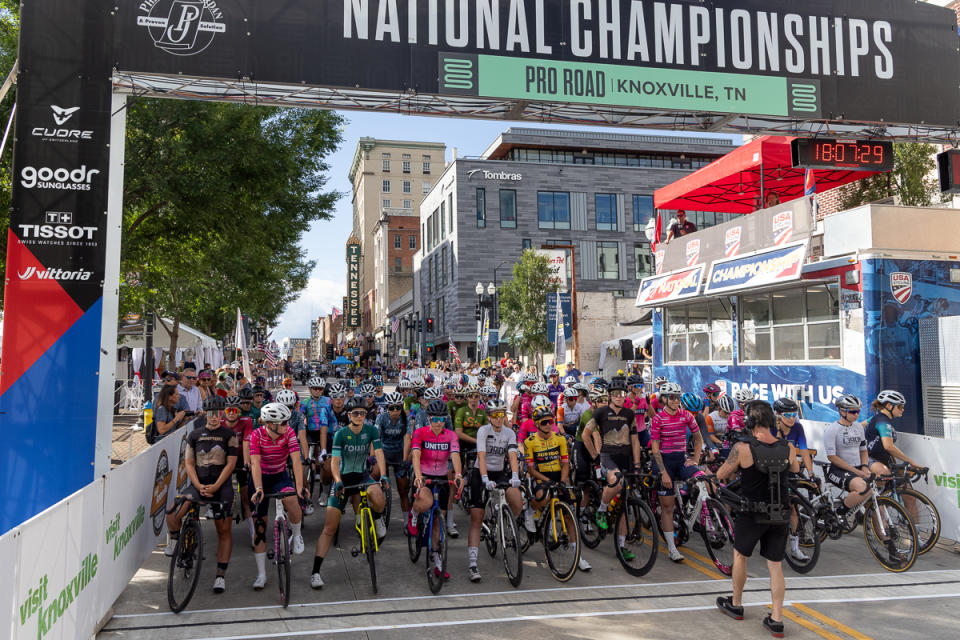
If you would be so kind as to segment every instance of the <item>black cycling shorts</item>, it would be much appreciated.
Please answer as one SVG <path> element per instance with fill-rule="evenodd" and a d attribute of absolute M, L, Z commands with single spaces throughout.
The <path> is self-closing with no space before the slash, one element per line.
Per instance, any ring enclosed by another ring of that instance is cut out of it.
<path fill-rule="evenodd" d="M 450 492 L 451 486 L 446 476 L 437 476 L 423 475 L 424 480 L 431 480 L 439 485 L 438 493 L 439 505 L 438 505 L 441 510 L 446 510 L 449 502 Z M 426 487 L 428 491 L 432 491 L 432 486 Z"/>
<path fill-rule="evenodd" d="M 845 491 L 850 491 L 850 485 L 851 481 L 859 477 L 859 476 L 849 471 L 842 469 L 835 465 L 831 464 L 827 470 L 827 480 L 835 486 Z M 862 466 L 858 466 L 858 468 L 863 468 Z"/>
<path fill-rule="evenodd" d="M 209 497 L 202 497 L 197 489 L 190 484 L 187 485 L 179 495 L 187 498 L 193 502 L 198 503 L 202 500 L 207 501 L 213 501 L 210 505 L 215 520 L 230 518 L 234 497 L 233 487 L 231 482 L 225 482 L 213 496 Z"/>
<path fill-rule="evenodd" d="M 468 481 L 467 488 L 469 494 L 469 505 L 474 508 L 484 509 L 486 500 L 486 490 L 479 469 L 475 468 L 471 471 Z M 488 471 L 488 477 L 491 481 L 498 482 L 509 480 L 511 474 L 506 471 Z"/>
<path fill-rule="evenodd" d="M 756 524 L 753 514 L 739 514 L 734 517 L 734 550 L 749 558 L 758 542 L 760 543 L 760 555 L 771 562 L 781 562 L 784 558 L 789 530 L 788 525 Z"/>

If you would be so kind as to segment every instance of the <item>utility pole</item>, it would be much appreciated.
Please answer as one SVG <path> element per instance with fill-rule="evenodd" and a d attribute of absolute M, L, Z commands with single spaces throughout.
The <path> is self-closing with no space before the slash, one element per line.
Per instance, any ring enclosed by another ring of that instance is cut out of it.
<path fill-rule="evenodd" d="M 562 249 L 570 251 L 571 271 L 571 307 L 572 319 L 571 317 L 574 346 L 574 364 L 579 370 L 579 359 L 580 355 L 579 344 L 578 319 L 576 285 L 576 274 L 575 247 L 572 243 L 568 245 L 554 244 L 552 245 L 541 245 L 540 249 Z"/>

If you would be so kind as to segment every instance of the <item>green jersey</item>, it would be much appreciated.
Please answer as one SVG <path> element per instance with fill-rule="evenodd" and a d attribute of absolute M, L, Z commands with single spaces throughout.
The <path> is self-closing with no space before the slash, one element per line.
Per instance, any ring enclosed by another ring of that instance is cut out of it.
<path fill-rule="evenodd" d="M 448 411 L 451 419 L 455 419 L 460 409 L 467 406 L 467 402 L 458 403 L 452 400 L 447 403 Z"/>
<path fill-rule="evenodd" d="M 456 414 L 454 425 L 455 429 L 462 428 L 465 435 L 475 438 L 480 426 L 487 424 L 488 420 L 484 410 L 479 408 L 475 410 L 471 409 L 468 405 L 464 405 Z"/>
<path fill-rule="evenodd" d="M 365 473 L 367 458 L 371 455 L 370 448 L 371 443 L 374 450 L 382 449 L 379 431 L 371 424 L 366 421 L 358 435 L 349 427 L 340 428 L 334 435 L 331 455 L 340 459 L 340 475 L 355 473 Z"/>
<path fill-rule="evenodd" d="M 575 436 L 575 442 L 582 442 L 582 435 L 585 428 L 588 423 L 592 417 L 593 410 L 592 408 L 586 410 L 581 417 L 578 429 Z"/>

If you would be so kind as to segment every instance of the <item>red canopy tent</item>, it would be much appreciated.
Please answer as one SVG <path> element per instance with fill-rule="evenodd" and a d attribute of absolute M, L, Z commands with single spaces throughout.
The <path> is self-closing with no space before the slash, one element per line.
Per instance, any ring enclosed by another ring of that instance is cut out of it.
<path fill-rule="evenodd" d="M 773 192 L 784 202 L 804 196 L 804 169 L 792 167 L 791 146 L 792 137 L 776 136 L 763 136 L 743 145 L 691 174 L 653 192 L 655 208 L 670 210 L 715 211 L 733 213 L 751 213 L 760 208 L 761 196 Z M 814 171 L 817 191 L 821 192 L 876 174 L 872 172 L 844 170 L 818 170 Z"/>

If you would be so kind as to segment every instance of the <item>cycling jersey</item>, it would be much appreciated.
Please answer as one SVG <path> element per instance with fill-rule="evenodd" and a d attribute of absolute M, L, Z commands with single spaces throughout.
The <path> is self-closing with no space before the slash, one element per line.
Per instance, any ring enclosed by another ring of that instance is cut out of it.
<path fill-rule="evenodd" d="M 328 434 L 331 438 L 338 430 L 349 426 L 350 422 L 348 414 L 345 408 L 338 413 L 331 408 L 330 413 L 333 418 L 328 426 Z"/>
<path fill-rule="evenodd" d="M 532 416 L 532 395 L 528 394 L 521 395 L 521 398 L 519 416 L 514 418 L 515 422 L 527 419 Z"/>
<path fill-rule="evenodd" d="M 568 462 L 568 455 L 566 439 L 561 435 L 553 433 L 546 440 L 538 434 L 532 435 L 524 441 L 524 447 L 528 468 L 534 469 L 554 481 L 561 481 L 562 464 Z"/>
<path fill-rule="evenodd" d="M 460 451 L 458 438 L 454 432 L 446 429 L 442 430 L 439 434 L 434 434 L 431 427 L 420 427 L 414 431 L 411 444 L 411 450 L 421 450 L 420 465 L 422 474 L 426 476 L 446 476 L 447 470 L 447 463 L 452 453 Z"/>
<path fill-rule="evenodd" d="M 332 410 L 329 405 L 325 402 L 323 396 L 319 399 L 314 399 L 311 397 L 303 401 L 301 405 L 301 411 L 304 415 L 306 419 L 306 427 L 308 432 L 317 432 L 321 431 L 323 427 L 329 427 L 331 420 L 333 420 Z"/>
<path fill-rule="evenodd" d="M 459 410 L 467 406 L 467 401 L 457 402 L 452 400 L 447 403 L 448 411 L 449 415 L 454 418 L 456 417 Z"/>
<path fill-rule="evenodd" d="M 635 413 L 630 409 L 623 408 L 617 413 L 610 405 L 594 410 L 593 419 L 597 426 L 602 438 L 601 452 L 613 455 L 626 456 L 632 455 L 631 442 L 631 435 L 635 422 Z"/>
<path fill-rule="evenodd" d="M 870 420 L 865 430 L 865 438 L 867 442 L 867 448 L 869 457 L 875 460 L 888 465 L 895 462 L 894 458 L 883 446 L 882 438 L 887 437 L 892 438 L 895 443 L 897 439 L 897 433 L 889 417 L 882 413 L 876 413 Z"/>
<path fill-rule="evenodd" d="M 650 433 L 652 440 L 659 440 L 660 453 L 686 452 L 686 445 L 688 434 L 699 428 L 694 417 L 689 411 L 681 409 L 672 415 L 665 410 L 661 411 L 655 415 L 651 422 Z"/>
<path fill-rule="evenodd" d="M 571 407 L 565 402 L 562 402 L 558 408 L 556 417 L 557 423 L 562 425 L 567 435 L 574 436 L 577 432 L 580 422 L 580 418 L 589 406 L 585 407 L 579 403 Z"/>
<path fill-rule="evenodd" d="M 586 426 L 592 418 L 593 414 L 593 408 L 591 407 L 586 410 L 581 416 L 578 428 L 576 433 L 575 440 L 577 442 L 583 442 L 582 434 Z"/>
<path fill-rule="evenodd" d="M 736 409 L 729 415 L 727 423 L 730 430 L 744 430 L 745 413 L 741 408 Z"/>
<path fill-rule="evenodd" d="M 273 440 L 265 427 L 260 427 L 252 432 L 250 439 L 250 454 L 260 456 L 260 465 L 262 474 L 277 474 L 285 471 L 287 458 L 291 455 L 300 455 L 300 449 L 294 430 L 288 427 L 277 440 Z"/>
<path fill-rule="evenodd" d="M 248 418 L 239 417 L 236 423 L 231 425 L 225 420 L 223 421 L 223 425 L 233 430 L 237 435 L 242 446 L 242 441 L 248 441 L 254 429 L 252 421 Z"/>
<path fill-rule="evenodd" d="M 834 422 L 826 427 L 824 434 L 824 448 L 827 456 L 835 455 L 839 457 L 852 467 L 858 467 L 862 465 L 860 452 L 867 449 L 864 431 L 859 421 L 845 427 L 838 422 Z"/>
<path fill-rule="evenodd" d="M 468 405 L 464 405 L 456 414 L 454 424 L 455 428 L 462 428 L 465 435 L 475 438 L 479 428 L 483 425 L 487 423 L 487 417 L 485 413 L 482 409 L 471 409 Z"/>
<path fill-rule="evenodd" d="M 341 475 L 358 473 L 363 474 L 366 470 L 367 459 L 371 454 L 370 447 L 373 446 L 373 450 L 383 449 L 378 431 L 370 423 L 365 423 L 358 434 L 348 427 L 338 430 L 333 439 L 331 455 L 340 459 L 340 471 Z"/>
<path fill-rule="evenodd" d="M 727 419 L 721 417 L 719 411 L 715 411 L 708 414 L 708 427 L 713 427 L 710 431 L 714 436 L 722 440 L 723 437 L 727 429 Z"/>
<path fill-rule="evenodd" d="M 556 407 L 558 403 L 558 399 L 562 394 L 565 388 L 562 384 L 555 385 L 551 384 L 548 387 L 548 396 L 550 400 L 554 407 Z"/>
<path fill-rule="evenodd" d="M 395 420 L 391 420 L 388 413 L 384 413 L 377 417 L 375 426 L 380 435 L 381 442 L 385 455 L 393 455 L 402 454 L 405 436 L 408 432 L 408 425 L 402 414 Z"/>
<path fill-rule="evenodd" d="M 488 472 L 500 472 L 507 468 L 506 459 L 510 450 L 517 451 L 517 445 L 516 435 L 509 427 L 502 427 L 498 432 L 491 424 L 485 424 L 478 429 L 477 436 L 477 451 L 486 453 L 485 465 Z"/>
<path fill-rule="evenodd" d="M 206 427 L 194 430 L 186 436 L 185 459 L 194 461 L 196 473 L 201 484 L 215 484 L 228 462 L 228 458 L 239 456 L 239 441 L 236 432 L 232 429 L 222 426 L 212 430 Z"/>
<path fill-rule="evenodd" d="M 646 398 L 642 396 L 638 396 L 633 399 L 628 396 L 625 400 L 624 407 L 633 410 L 635 414 L 635 420 L 637 432 L 640 433 L 647 429 L 647 425 L 645 420 L 646 412 L 649 406 Z"/>
<path fill-rule="evenodd" d="M 522 422 L 517 432 L 518 441 L 523 442 L 528 438 L 537 433 L 537 428 L 535 423 L 532 418 L 531 419 L 527 419 Z M 555 423 L 552 428 L 552 432 L 556 434 L 560 434 L 560 426 Z"/>
<path fill-rule="evenodd" d="M 305 418 L 303 414 L 298 411 L 293 411 L 290 418 L 288 422 L 289 426 L 294 429 L 295 433 L 299 434 L 300 430 L 305 427 Z"/>
<path fill-rule="evenodd" d="M 778 430 L 776 426 L 771 427 L 770 431 L 773 436 L 784 439 L 788 442 L 792 443 L 797 450 L 801 451 L 808 448 L 805 436 L 805 431 L 801 422 L 797 420 L 789 431 L 782 435 Z"/>

